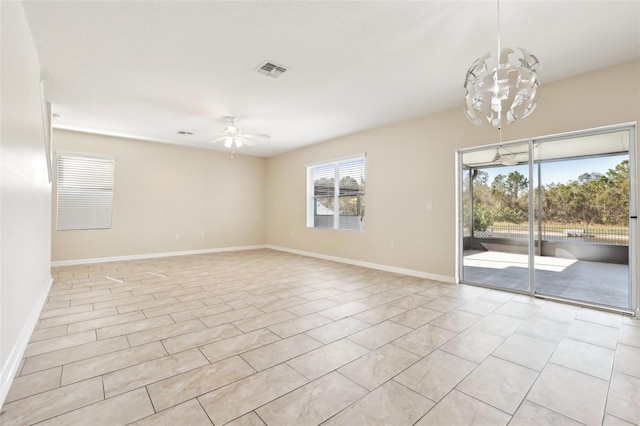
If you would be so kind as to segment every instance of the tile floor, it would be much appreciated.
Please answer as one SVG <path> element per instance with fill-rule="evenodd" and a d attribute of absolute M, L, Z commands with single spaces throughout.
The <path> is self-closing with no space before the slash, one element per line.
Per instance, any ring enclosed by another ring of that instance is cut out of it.
<path fill-rule="evenodd" d="M 1 425 L 223 425 L 447 425 L 597 425 L 624 425 L 640 423 L 640 321 L 628 317 L 476 287 L 447 284 L 268 250 L 247 251 L 54 268 L 55 281 L 0 416 Z"/>

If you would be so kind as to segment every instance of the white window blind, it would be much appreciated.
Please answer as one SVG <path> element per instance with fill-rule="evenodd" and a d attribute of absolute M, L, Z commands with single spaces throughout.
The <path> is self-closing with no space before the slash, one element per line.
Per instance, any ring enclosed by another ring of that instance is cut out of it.
<path fill-rule="evenodd" d="M 360 231 L 364 231 L 365 191 L 365 156 L 359 156 L 353 158 L 309 166 L 307 170 L 308 205 L 307 212 L 307 227 Z"/>
<path fill-rule="evenodd" d="M 57 230 L 73 230 L 110 229 L 112 225 L 114 179 L 114 159 L 108 158 L 59 153 L 57 157 Z"/>

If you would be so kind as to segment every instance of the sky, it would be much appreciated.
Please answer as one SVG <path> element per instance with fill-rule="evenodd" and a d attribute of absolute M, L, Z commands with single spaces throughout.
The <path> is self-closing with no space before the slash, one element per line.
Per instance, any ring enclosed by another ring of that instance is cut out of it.
<path fill-rule="evenodd" d="M 560 183 L 565 184 L 572 180 L 576 180 L 582 174 L 596 172 L 604 174 L 610 169 L 612 169 L 623 160 L 628 159 L 628 155 L 618 155 L 614 156 L 592 158 L 551 162 L 543 163 L 542 168 L 542 183 L 546 185 L 553 183 Z M 517 166 L 505 166 L 485 169 L 489 175 L 488 183 L 490 186 L 494 178 L 499 174 L 507 175 L 511 172 L 516 170 L 526 177 L 528 176 L 528 165 L 519 165 Z M 534 167 L 534 175 L 537 171 Z"/>

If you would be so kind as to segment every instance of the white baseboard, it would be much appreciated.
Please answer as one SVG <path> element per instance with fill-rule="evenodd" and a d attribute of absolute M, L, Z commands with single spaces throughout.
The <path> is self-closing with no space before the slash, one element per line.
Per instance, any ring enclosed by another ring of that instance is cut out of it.
<path fill-rule="evenodd" d="M 108 257 L 80 259 L 61 261 L 51 261 L 51 267 L 68 266 L 86 264 L 134 260 L 167 257 L 188 255 L 212 253 L 236 251 L 260 249 L 267 248 L 267 245 L 254 245 L 250 246 L 243 246 L 229 247 L 206 249 L 190 250 L 170 252 L 151 253 L 145 254 Z"/>
<path fill-rule="evenodd" d="M 279 246 L 267 245 L 266 247 L 270 249 L 311 257 L 338 262 L 373 269 L 400 274 L 449 283 L 455 283 L 456 281 L 454 277 L 446 276 L 408 269 L 379 264 L 370 262 L 361 261 L 345 258 L 326 255 L 298 250 Z"/>
<path fill-rule="evenodd" d="M 52 285 L 53 280 L 50 275 L 44 284 L 30 313 L 20 332 L 18 339 L 14 344 L 6 363 L 2 366 L 2 370 L 0 374 L 0 408 L 3 405 L 21 361 L 26 348 L 39 317 Z"/>

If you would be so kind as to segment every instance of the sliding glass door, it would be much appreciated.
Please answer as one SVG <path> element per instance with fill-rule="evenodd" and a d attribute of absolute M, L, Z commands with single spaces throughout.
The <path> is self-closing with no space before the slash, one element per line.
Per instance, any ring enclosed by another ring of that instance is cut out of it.
<path fill-rule="evenodd" d="M 629 158 L 630 129 L 542 142 L 534 145 L 535 168 L 537 180 L 536 188 L 541 197 L 536 208 L 541 219 L 538 240 L 542 248 L 541 256 L 535 256 L 535 292 L 541 295 L 627 310 L 631 309 L 632 293 L 629 265 L 629 203 L 630 199 Z"/>
<path fill-rule="evenodd" d="M 528 200 L 529 188 L 529 144 L 507 144 L 462 154 L 465 219 L 463 246 L 463 276 L 466 281 L 522 292 L 529 292 L 529 279 L 528 260 L 529 204 Z"/>
<path fill-rule="evenodd" d="M 460 186 L 459 191 L 459 277 L 462 282 L 625 311 L 634 310 L 637 299 L 637 289 L 632 254 L 635 249 L 636 203 L 635 198 L 635 126 L 613 128 L 459 151 Z"/>

